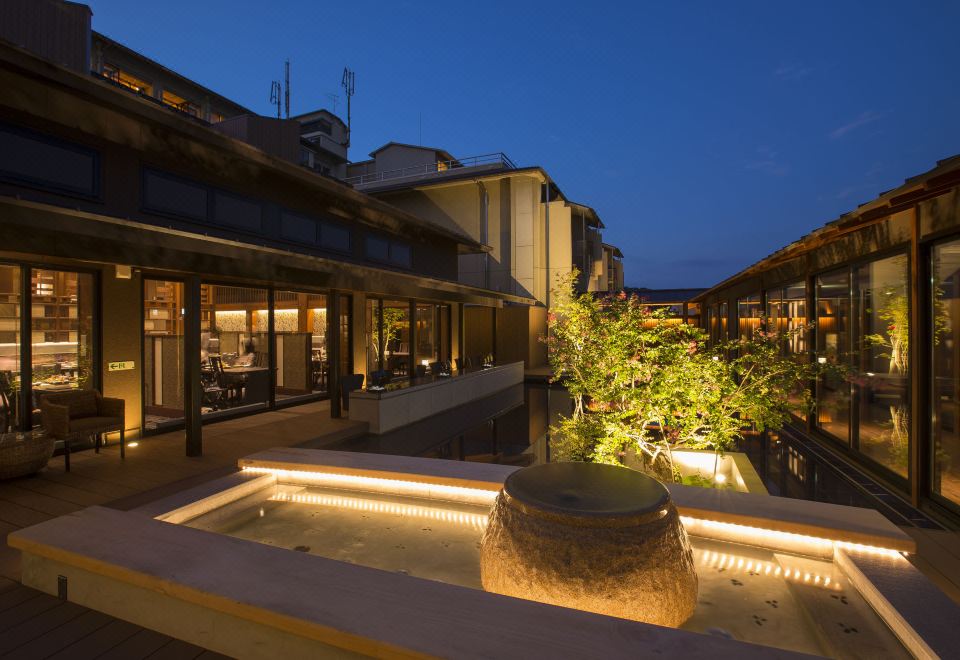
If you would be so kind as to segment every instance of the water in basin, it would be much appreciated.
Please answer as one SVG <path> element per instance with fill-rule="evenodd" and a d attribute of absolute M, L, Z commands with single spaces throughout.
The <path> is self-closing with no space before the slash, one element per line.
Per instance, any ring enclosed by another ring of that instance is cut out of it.
<path fill-rule="evenodd" d="M 335 489 L 282 485 L 266 495 L 248 497 L 189 521 L 189 526 L 300 552 L 481 590 L 479 563 L 480 543 L 490 507 Z M 833 562 L 777 552 L 756 547 L 691 537 L 699 581 L 698 608 L 682 629 L 796 651 L 842 658 L 909 658 L 909 654 Z"/>

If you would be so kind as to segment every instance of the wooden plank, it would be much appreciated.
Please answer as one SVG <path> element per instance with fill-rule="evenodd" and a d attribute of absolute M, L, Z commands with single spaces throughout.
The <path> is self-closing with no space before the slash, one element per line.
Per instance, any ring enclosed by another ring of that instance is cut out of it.
<path fill-rule="evenodd" d="M 69 645 L 50 656 L 51 660 L 73 660 L 91 658 L 96 658 L 116 647 L 144 629 L 128 622 L 117 619 L 113 619 L 106 625 L 83 638 Z"/>
<path fill-rule="evenodd" d="M 175 639 L 171 639 L 168 643 L 149 656 L 150 660 L 193 660 L 203 653 L 205 649 L 183 641 Z"/>
<path fill-rule="evenodd" d="M 28 527 L 43 522 L 52 518 L 53 516 L 10 502 L 4 500 L 0 500 L 0 522 L 4 522 L 19 528 Z"/>
<path fill-rule="evenodd" d="M 24 479 L 16 481 L 16 486 L 20 489 L 42 494 L 81 506 L 89 506 L 101 504 L 109 500 L 109 496 L 90 492 L 70 485 L 53 482 L 41 479 Z"/>
<path fill-rule="evenodd" d="M 12 503 L 41 512 L 50 516 L 57 516 L 66 515 L 86 506 L 65 501 L 45 494 L 23 489 L 13 483 L 4 485 L 0 490 L 0 500 Z"/>
<path fill-rule="evenodd" d="M 57 598 L 35 591 L 33 597 L 3 612 L 0 618 L 0 633 L 15 627 L 63 603 Z"/>
<path fill-rule="evenodd" d="M 19 585 L 15 588 L 4 592 L 0 595 L 0 613 L 3 613 L 37 596 L 40 592 L 30 588 Z"/>
<path fill-rule="evenodd" d="M 146 658 L 170 642 L 172 638 L 154 631 L 141 628 L 139 631 L 100 656 L 100 660 L 134 660 Z"/>
<path fill-rule="evenodd" d="M 23 644 L 14 650 L 15 655 L 21 660 L 41 660 L 87 636 L 109 624 L 112 618 L 105 614 L 91 610 L 86 610 L 76 617 L 47 632 L 40 637 Z"/>
<path fill-rule="evenodd" d="M 63 602 L 57 606 L 40 614 L 5 632 L 0 638 L 0 655 L 9 653 L 49 633 L 59 627 L 78 617 L 89 610 L 73 603 Z"/>

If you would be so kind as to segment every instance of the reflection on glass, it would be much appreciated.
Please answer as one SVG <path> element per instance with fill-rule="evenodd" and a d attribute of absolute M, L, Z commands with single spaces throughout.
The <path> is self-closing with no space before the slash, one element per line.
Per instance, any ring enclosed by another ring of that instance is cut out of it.
<path fill-rule="evenodd" d="M 147 430 L 157 430 L 180 422 L 184 416 L 183 370 L 184 366 L 184 339 L 183 308 L 184 285 L 180 282 L 144 279 L 143 356 L 144 425 Z"/>
<path fill-rule="evenodd" d="M 203 390 L 201 411 L 205 414 L 240 407 L 268 405 L 270 396 L 269 351 L 269 324 L 267 290 L 260 289 L 208 284 L 201 284 L 201 369 Z"/>
<path fill-rule="evenodd" d="M 365 340 L 367 359 L 367 375 L 382 369 L 381 357 L 383 353 L 383 342 L 381 341 L 380 326 L 380 313 L 381 301 L 374 299 L 367 299 L 366 312 L 365 332 L 366 340 Z"/>
<path fill-rule="evenodd" d="M 21 320 L 20 291 L 20 267 L 10 265 L 0 265 L 0 433 L 15 430 L 19 423 L 20 359 L 20 324 Z"/>
<path fill-rule="evenodd" d="M 340 376 L 348 375 L 353 373 L 352 332 L 352 305 L 353 299 L 351 295 L 341 294 L 339 301 L 339 357 L 340 367 L 339 372 Z"/>
<path fill-rule="evenodd" d="M 737 311 L 739 338 L 742 340 L 749 340 L 753 338 L 756 332 L 760 329 L 763 313 L 760 294 L 753 295 L 741 298 L 737 302 Z"/>
<path fill-rule="evenodd" d="M 429 365 L 438 360 L 437 321 L 438 305 L 418 303 L 416 307 L 416 345 L 415 364 L 425 368 L 429 372 Z"/>
<path fill-rule="evenodd" d="M 858 396 L 858 448 L 860 452 L 902 476 L 907 476 L 909 456 L 909 347 L 909 305 L 907 287 L 907 261 L 905 256 L 895 256 L 861 265 L 855 269 L 855 291 L 856 315 L 859 320 L 857 343 L 859 349 L 856 380 Z"/>
<path fill-rule="evenodd" d="M 845 269 L 817 277 L 817 344 L 816 351 L 818 361 L 824 364 L 847 364 L 849 359 L 850 319 L 850 288 L 849 272 Z M 817 389 L 817 421 L 820 428 L 844 442 L 849 443 L 850 400 L 849 383 L 841 374 L 829 373 L 820 378 Z"/>
<path fill-rule="evenodd" d="M 715 345 L 719 340 L 719 305 L 715 304 L 709 306 L 707 309 L 707 326 L 711 345 Z"/>
<path fill-rule="evenodd" d="M 932 326 L 931 330 L 932 342 L 932 450 L 931 454 L 932 470 L 930 484 L 931 492 L 960 508 L 960 390 L 958 386 L 960 382 L 960 240 L 936 245 L 933 252 Z"/>
<path fill-rule="evenodd" d="M 408 376 L 412 373 L 411 360 L 410 327 L 410 304 L 406 301 L 383 301 L 382 306 L 383 359 L 384 369 L 392 373 L 394 377 L 401 376 Z"/>
<path fill-rule="evenodd" d="M 689 325 L 700 326 L 700 316 L 701 312 L 699 303 L 687 303 L 687 316 L 686 320 Z"/>
<path fill-rule="evenodd" d="M 93 336 L 94 318 L 94 282 L 92 274 L 41 269 L 31 269 L 31 318 L 32 370 L 34 401 L 45 393 L 73 389 L 93 389 L 95 360 Z"/>
<path fill-rule="evenodd" d="M 796 332 L 807 324 L 806 311 L 806 286 L 801 282 L 780 288 L 769 290 L 767 294 L 767 317 L 769 325 L 769 329 L 785 336 L 790 335 L 784 342 L 783 348 L 785 354 L 803 354 L 807 349 L 806 332 Z"/>
<path fill-rule="evenodd" d="M 276 335 L 276 364 L 277 368 L 275 398 L 279 400 L 303 397 L 327 392 L 328 374 L 326 338 L 327 318 L 327 296 L 323 294 L 287 291 L 277 291 L 274 295 L 274 327 Z M 266 310 L 257 313 L 266 319 Z"/>

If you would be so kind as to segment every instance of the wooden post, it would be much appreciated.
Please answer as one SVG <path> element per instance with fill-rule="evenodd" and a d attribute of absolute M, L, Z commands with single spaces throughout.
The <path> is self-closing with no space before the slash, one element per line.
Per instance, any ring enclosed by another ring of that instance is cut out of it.
<path fill-rule="evenodd" d="M 202 431 L 201 412 L 202 392 L 201 369 L 201 286 L 199 276 L 189 276 L 184 283 L 185 294 L 184 333 L 184 406 L 186 441 L 186 455 L 192 457 L 202 456 Z"/>
<path fill-rule="evenodd" d="M 915 205 L 912 225 L 909 266 L 910 287 L 908 300 L 912 303 L 909 310 L 910 330 L 913 336 L 909 338 L 911 349 L 908 355 L 910 410 L 909 445 L 909 475 L 911 502 L 915 507 L 919 507 L 922 494 L 926 492 L 928 484 L 925 479 L 929 474 L 930 455 L 927 450 L 930 434 L 929 380 L 921 377 L 921 371 L 928 371 L 924 367 L 931 364 L 930 359 L 932 341 L 931 332 L 931 323 L 924 321 L 933 310 L 930 287 L 920 284 L 930 281 L 929 261 L 924 258 L 920 243 L 920 207 Z"/>
<path fill-rule="evenodd" d="M 340 385 L 341 381 L 340 372 L 340 339 L 339 328 L 340 306 L 340 296 L 338 292 L 331 290 L 327 303 L 327 319 L 326 346 L 329 369 L 329 376 L 328 387 L 330 394 L 330 412 L 332 418 L 341 418 L 342 414 Z"/>
<path fill-rule="evenodd" d="M 275 290 L 271 287 L 267 290 L 268 298 L 268 335 L 267 339 L 268 355 L 268 367 L 269 371 L 268 376 L 269 385 L 268 406 L 271 409 L 275 408 L 276 400 L 277 370 L 277 341 L 275 329 Z"/>
<path fill-rule="evenodd" d="M 28 431 L 32 428 L 33 390 L 31 385 L 33 381 L 32 372 L 32 330 L 31 326 L 32 304 L 31 270 L 29 266 L 22 266 L 20 270 L 20 379 L 21 386 L 18 404 L 19 410 L 19 430 Z"/>

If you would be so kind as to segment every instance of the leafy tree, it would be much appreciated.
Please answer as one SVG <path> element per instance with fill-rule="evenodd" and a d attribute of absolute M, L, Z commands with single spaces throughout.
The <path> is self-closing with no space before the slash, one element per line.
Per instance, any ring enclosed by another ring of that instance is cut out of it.
<path fill-rule="evenodd" d="M 575 292 L 576 272 L 559 277 L 545 338 L 555 379 L 563 381 L 573 400 L 573 411 L 554 428 L 554 452 L 559 459 L 619 464 L 629 450 L 637 453 L 653 469 L 680 478 L 671 453 L 676 448 L 712 449 L 723 453 L 747 430 L 780 429 L 791 417 L 791 409 L 812 407 L 812 400 L 806 386 L 815 375 L 816 367 L 801 356 L 784 355 L 784 335 L 759 331 L 753 337 L 709 348 L 704 330 L 681 322 L 662 310 L 652 311 L 637 297 L 622 295 L 601 298 Z"/>

